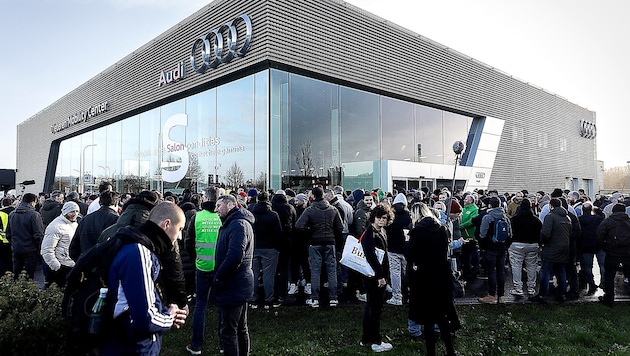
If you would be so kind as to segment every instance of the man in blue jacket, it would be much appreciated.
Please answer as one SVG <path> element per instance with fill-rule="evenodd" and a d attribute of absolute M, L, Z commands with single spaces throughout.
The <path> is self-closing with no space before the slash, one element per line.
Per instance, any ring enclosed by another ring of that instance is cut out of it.
<path fill-rule="evenodd" d="M 138 228 L 131 226 L 121 228 L 112 238 L 121 238 L 124 244 L 119 250 L 110 267 L 108 284 L 109 288 L 107 300 L 113 302 L 113 315 L 117 332 L 113 339 L 105 345 L 102 355 L 158 355 L 161 347 L 161 333 L 174 327 L 178 328 L 185 323 L 187 311 L 179 308 L 176 304 L 167 305 L 163 303 L 163 297 L 156 281 L 160 272 L 161 266 L 158 257 L 166 251 L 174 248 L 174 244 L 180 236 L 185 223 L 184 213 L 176 204 L 164 202 L 157 205 L 150 213 L 148 221 Z"/>
<path fill-rule="evenodd" d="M 221 195 L 217 201 L 215 210 L 222 221 L 222 225 L 219 231 L 215 253 L 215 278 L 213 284 L 216 304 L 219 308 L 220 328 L 220 340 L 226 356 L 239 355 L 249 355 L 250 349 L 250 342 L 247 321 L 247 301 L 251 299 L 253 294 L 254 282 L 252 264 L 254 246 L 253 235 L 253 227 L 254 217 L 246 208 L 239 208 L 236 198 L 231 195 Z"/>

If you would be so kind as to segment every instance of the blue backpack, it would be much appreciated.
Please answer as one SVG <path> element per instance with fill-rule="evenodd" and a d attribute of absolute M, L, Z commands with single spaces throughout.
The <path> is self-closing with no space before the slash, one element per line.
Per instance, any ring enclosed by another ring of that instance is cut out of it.
<path fill-rule="evenodd" d="M 505 243 L 510 236 L 510 229 L 508 221 L 503 217 L 494 221 L 494 229 L 492 237 L 492 243 Z"/>

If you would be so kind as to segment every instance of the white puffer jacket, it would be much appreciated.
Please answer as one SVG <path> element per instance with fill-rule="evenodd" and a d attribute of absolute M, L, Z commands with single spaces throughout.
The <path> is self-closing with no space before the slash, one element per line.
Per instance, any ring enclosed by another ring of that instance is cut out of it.
<path fill-rule="evenodd" d="M 57 217 L 47 226 L 42 243 L 40 252 L 46 264 L 54 271 L 56 271 L 60 269 L 62 265 L 72 267 L 76 264 L 69 256 L 69 247 L 78 225 L 77 222 L 70 222 L 65 216 L 61 215 Z"/>

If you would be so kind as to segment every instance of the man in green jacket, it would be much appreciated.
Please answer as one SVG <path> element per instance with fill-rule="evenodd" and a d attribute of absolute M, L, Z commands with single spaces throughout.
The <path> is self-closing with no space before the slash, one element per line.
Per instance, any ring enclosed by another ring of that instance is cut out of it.
<path fill-rule="evenodd" d="M 476 204 L 476 196 L 473 194 L 467 194 L 464 199 L 464 205 L 462 212 L 460 226 L 461 234 L 462 238 L 466 241 L 462 247 L 461 258 L 463 273 L 463 278 L 467 280 L 476 278 L 479 268 L 479 258 L 478 245 L 475 236 L 475 230 L 476 228 L 472 222 L 473 219 L 478 216 L 479 212 L 478 207 Z"/>

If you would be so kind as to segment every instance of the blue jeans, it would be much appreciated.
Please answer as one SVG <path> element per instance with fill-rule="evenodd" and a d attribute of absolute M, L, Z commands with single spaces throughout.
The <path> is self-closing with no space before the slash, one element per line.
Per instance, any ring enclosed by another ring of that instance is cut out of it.
<path fill-rule="evenodd" d="M 200 350 L 203 344 L 205 328 L 205 322 L 208 303 L 211 288 L 214 277 L 214 272 L 207 272 L 196 270 L 196 295 L 195 308 L 193 318 L 193 334 L 191 344 L 194 350 Z"/>
<path fill-rule="evenodd" d="M 273 249 L 255 249 L 253 255 L 252 267 L 254 275 L 254 281 L 255 285 L 252 302 L 256 303 L 258 299 L 258 280 L 262 269 L 263 284 L 265 295 L 264 302 L 270 304 L 274 298 L 275 277 L 278 264 L 278 260 L 279 254 L 277 250 Z"/>
<path fill-rule="evenodd" d="M 596 255 L 598 263 L 600 272 L 600 284 L 603 284 L 605 272 L 605 266 L 604 268 L 606 253 L 602 250 L 597 251 L 599 252 L 593 253 L 583 253 L 583 259 L 586 282 L 590 284 L 595 284 L 594 280 L 593 269 L 593 259 Z"/>
<path fill-rule="evenodd" d="M 329 300 L 337 299 L 337 291 L 335 287 L 337 285 L 336 262 L 336 253 L 334 245 L 311 245 L 309 248 L 309 264 L 311 271 L 311 283 L 312 291 L 311 298 L 315 300 L 319 300 L 322 261 L 326 269 L 329 288 Z"/>
<path fill-rule="evenodd" d="M 549 282 L 555 273 L 555 275 L 558 283 L 557 294 L 558 297 L 564 296 L 567 288 L 566 280 L 565 263 L 556 263 L 548 261 L 543 260 L 541 265 L 540 274 L 540 284 L 539 295 L 542 297 L 547 297 L 549 293 Z"/>
<path fill-rule="evenodd" d="M 488 294 L 490 295 L 499 297 L 504 296 L 505 280 L 505 268 L 506 254 L 505 250 L 501 251 L 489 251 L 487 250 L 485 254 L 486 262 L 486 269 L 488 277 Z"/>
<path fill-rule="evenodd" d="M 220 306 L 220 310 L 219 314 L 220 320 L 220 340 L 221 344 L 224 348 L 224 354 L 227 356 L 238 356 L 249 355 L 250 351 L 250 340 L 247 322 L 247 303 L 244 304 L 227 306 L 227 305 Z"/>
<path fill-rule="evenodd" d="M 406 272 L 407 264 L 405 256 L 403 254 L 388 252 L 388 257 L 390 265 L 390 275 L 392 291 L 392 298 L 402 302 L 403 297 L 402 292 L 402 281 Z"/>

